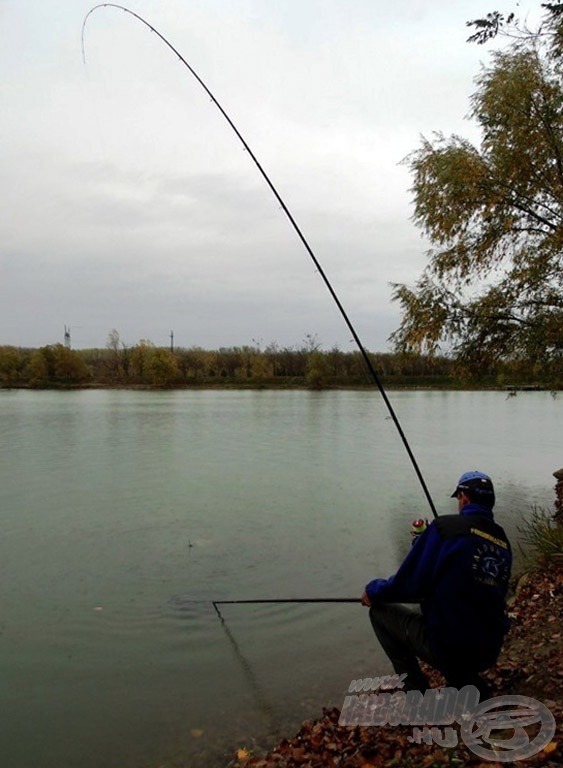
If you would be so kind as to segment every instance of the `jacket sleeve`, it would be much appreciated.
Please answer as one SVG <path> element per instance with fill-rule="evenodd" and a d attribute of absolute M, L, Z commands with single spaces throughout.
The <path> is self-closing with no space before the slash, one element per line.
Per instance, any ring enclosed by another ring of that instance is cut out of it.
<path fill-rule="evenodd" d="M 387 579 L 377 578 L 366 585 L 366 593 L 371 603 L 384 602 L 401 602 L 410 603 L 421 602 L 425 597 L 432 582 L 433 575 L 440 557 L 442 541 L 435 524 L 431 524 L 413 545 L 395 575 Z"/>

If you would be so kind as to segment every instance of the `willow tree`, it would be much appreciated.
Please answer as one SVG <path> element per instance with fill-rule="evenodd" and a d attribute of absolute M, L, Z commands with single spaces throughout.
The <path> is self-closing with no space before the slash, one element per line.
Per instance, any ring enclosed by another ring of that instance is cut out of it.
<path fill-rule="evenodd" d="M 469 115 L 480 125 L 482 139 L 479 148 L 459 136 L 435 135 L 432 141 L 423 139 L 421 146 L 406 159 L 414 178 L 414 219 L 432 243 L 427 266 L 414 288 L 395 284 L 392 297 L 402 305 L 402 323 L 391 337 L 397 350 L 434 352 L 445 343 L 459 361 L 477 374 L 499 360 L 523 360 L 548 377 L 560 374 L 563 355 L 563 82 L 557 60 L 541 52 L 541 45 L 520 42 L 505 51 L 494 52 L 491 65 L 481 70 Z"/>

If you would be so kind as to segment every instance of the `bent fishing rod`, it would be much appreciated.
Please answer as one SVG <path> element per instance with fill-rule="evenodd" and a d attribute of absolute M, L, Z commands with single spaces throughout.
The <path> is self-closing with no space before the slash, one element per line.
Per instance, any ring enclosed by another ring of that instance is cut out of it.
<path fill-rule="evenodd" d="M 204 90 L 242 144 L 287 217 L 297 235 L 307 252 L 339 310 L 360 352 L 367 369 L 379 391 L 402 441 L 434 517 L 439 517 L 428 488 L 410 445 L 374 366 L 338 296 L 304 235 L 280 194 L 250 147 L 226 111 L 202 79 L 178 50 L 160 32 L 141 16 L 124 6 L 114 3 L 102 3 L 93 7 L 84 18 L 81 38 L 83 59 L 86 64 L 85 47 L 85 30 L 88 19 L 97 9 L 109 7 L 118 9 L 134 17 L 158 37 L 178 58 Z"/>

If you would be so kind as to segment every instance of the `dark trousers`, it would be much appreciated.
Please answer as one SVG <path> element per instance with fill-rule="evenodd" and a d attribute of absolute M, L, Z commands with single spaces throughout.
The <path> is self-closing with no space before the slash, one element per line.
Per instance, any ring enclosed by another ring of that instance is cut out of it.
<path fill-rule="evenodd" d="M 419 690 L 423 691 L 430 687 L 428 679 L 421 670 L 418 660 L 420 658 L 433 666 L 437 666 L 428 646 L 425 624 L 420 610 L 402 604 L 388 603 L 382 603 L 370 609 L 369 615 L 375 633 L 383 649 L 390 660 L 397 675 L 407 673 L 403 690 Z"/>
<path fill-rule="evenodd" d="M 396 673 L 401 674 L 406 673 L 403 690 L 425 690 L 430 687 L 428 679 L 421 669 L 418 660 L 421 659 L 444 674 L 448 685 L 460 689 L 466 685 L 475 685 L 480 692 L 482 700 L 491 694 L 488 685 L 478 674 L 477 669 L 472 669 L 471 660 L 466 657 L 459 660 L 459 664 L 450 662 L 446 665 L 432 655 L 429 645 L 425 623 L 419 608 L 395 603 L 382 603 L 370 608 L 369 616 L 374 631 L 383 649 L 390 660 Z"/>

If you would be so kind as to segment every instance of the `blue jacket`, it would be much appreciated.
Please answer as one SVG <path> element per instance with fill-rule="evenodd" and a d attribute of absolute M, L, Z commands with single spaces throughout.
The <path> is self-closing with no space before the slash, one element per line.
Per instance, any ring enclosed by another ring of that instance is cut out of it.
<path fill-rule="evenodd" d="M 494 522 L 492 509 L 471 503 L 463 507 L 460 514 L 444 516 L 435 519 L 413 545 L 396 574 L 388 579 L 375 579 L 366 586 L 366 593 L 376 611 L 377 602 L 420 603 L 427 629 L 428 643 L 439 668 L 446 670 L 458 667 L 460 663 L 479 671 L 492 665 L 496 660 L 509 625 L 505 610 L 505 601 L 512 560 L 510 545 L 502 528 Z"/>

